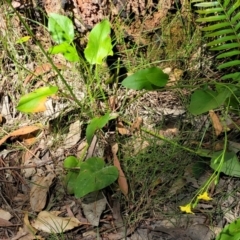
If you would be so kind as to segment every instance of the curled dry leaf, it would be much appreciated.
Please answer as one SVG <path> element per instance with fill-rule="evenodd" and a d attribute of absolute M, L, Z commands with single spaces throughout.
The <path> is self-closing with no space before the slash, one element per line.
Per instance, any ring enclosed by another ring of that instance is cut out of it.
<path fill-rule="evenodd" d="M 25 79 L 24 84 L 26 84 L 33 80 L 34 78 L 42 75 L 52 70 L 52 65 L 49 63 L 45 63 L 41 65 L 36 67 L 33 72 L 33 73 L 28 75 Z M 61 64 L 55 63 L 53 64 L 57 67 L 55 68 L 61 69 L 65 69 L 66 67 L 66 66 Z"/>
<path fill-rule="evenodd" d="M 47 176 L 41 177 L 37 176 L 35 177 L 36 181 L 35 180 L 33 184 L 30 193 L 30 203 L 33 211 L 39 212 L 40 211 L 45 207 L 47 198 L 47 193 L 52 182 L 56 175 L 50 172 Z"/>
<path fill-rule="evenodd" d="M 122 135 L 129 135 L 130 133 L 130 131 L 126 128 L 124 126 L 122 122 L 120 121 L 118 121 L 116 127 L 118 132 Z"/>
<path fill-rule="evenodd" d="M 128 185 L 127 180 L 123 171 L 120 165 L 120 164 L 119 160 L 117 156 L 118 148 L 118 144 L 116 143 L 115 142 L 112 146 L 111 150 L 112 150 L 113 157 L 114 161 L 114 166 L 117 167 L 119 172 L 118 183 L 121 190 L 124 195 L 127 196 L 128 192 Z"/>
<path fill-rule="evenodd" d="M 10 137 L 16 137 L 21 136 L 23 139 L 24 137 L 28 138 L 29 134 L 37 133 L 41 128 L 38 126 L 32 125 L 34 126 L 26 126 L 14 131 L 3 137 L 0 141 L 0 146 Z"/>
<path fill-rule="evenodd" d="M 132 134 L 134 131 L 140 131 L 140 128 L 143 122 L 143 119 L 141 117 L 137 117 L 131 126 L 131 129 L 130 130 Z"/>
<path fill-rule="evenodd" d="M 219 118 L 216 113 L 212 110 L 210 110 L 209 113 L 210 117 L 212 121 L 213 126 L 215 131 L 216 136 L 220 135 L 222 133 L 223 129 L 223 127 L 219 119 Z"/>
<path fill-rule="evenodd" d="M 29 221 L 28 217 L 28 213 L 26 212 L 24 215 L 24 223 L 23 228 L 20 227 L 15 237 L 12 238 L 12 240 L 35 240 L 35 239 L 39 240 L 43 240 L 43 238 L 37 235 L 36 236 L 37 231 L 36 229 L 32 227 Z"/>
<path fill-rule="evenodd" d="M 72 229 L 82 224 L 77 218 L 73 217 L 61 217 L 57 216 L 62 212 L 56 211 L 49 212 L 45 211 L 41 211 L 43 212 L 40 212 L 35 220 L 32 224 L 33 227 L 41 231 L 49 233 L 62 233 Z"/>

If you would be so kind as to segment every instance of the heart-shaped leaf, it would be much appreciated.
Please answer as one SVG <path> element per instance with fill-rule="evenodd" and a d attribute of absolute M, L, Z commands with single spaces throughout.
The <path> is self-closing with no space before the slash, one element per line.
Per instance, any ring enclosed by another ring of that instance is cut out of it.
<path fill-rule="evenodd" d="M 146 69 L 140 70 L 128 77 L 123 80 L 122 84 L 124 87 L 136 90 L 144 90 L 142 89 L 149 90 L 155 90 L 164 87 L 167 83 L 169 76 L 163 72 L 160 68 L 155 67 L 151 67 Z"/>
<path fill-rule="evenodd" d="M 54 86 L 49 86 L 51 87 L 44 87 L 37 89 L 33 92 L 26 95 L 22 96 L 18 104 L 17 109 L 22 112 L 31 113 L 41 112 L 46 110 L 45 101 L 46 103 L 47 97 L 48 97 L 55 94 L 58 90 L 58 87 Z"/>
<path fill-rule="evenodd" d="M 209 90 L 205 90 L 201 89 L 197 90 L 192 94 L 190 104 L 188 110 L 194 115 L 198 115 L 209 111 L 210 110 L 214 109 L 222 105 L 224 102 L 232 93 L 228 88 L 224 88 L 219 91 L 220 92 Z"/>
<path fill-rule="evenodd" d="M 81 164 L 81 169 L 79 174 L 75 182 L 74 192 L 76 197 L 80 198 L 91 192 L 92 192 L 103 189 L 113 183 L 118 177 L 118 170 L 115 166 L 110 166 L 104 167 L 105 164 L 103 159 L 95 157 L 93 157 L 86 160 L 86 161 Z"/>
<path fill-rule="evenodd" d="M 237 155 L 233 152 L 226 152 L 223 157 L 224 159 L 224 161 L 220 170 L 220 171 L 229 176 L 238 177 L 240 177 L 240 164 Z M 212 165 L 210 165 L 212 169 L 217 170 L 221 160 L 222 151 L 218 151 L 212 155 L 211 164 Z"/>
<path fill-rule="evenodd" d="M 103 59 L 107 57 L 109 55 L 113 55 L 111 39 L 110 34 L 111 30 L 109 21 L 107 20 L 103 20 L 94 27 L 90 32 L 87 46 L 84 52 L 85 57 L 90 64 L 102 64 Z"/>
<path fill-rule="evenodd" d="M 67 17 L 59 14 L 53 13 L 52 12 L 49 16 L 48 25 L 48 30 L 51 36 L 55 42 L 59 44 L 65 42 L 70 43 L 73 41 L 74 37 L 74 27 L 72 21 Z"/>

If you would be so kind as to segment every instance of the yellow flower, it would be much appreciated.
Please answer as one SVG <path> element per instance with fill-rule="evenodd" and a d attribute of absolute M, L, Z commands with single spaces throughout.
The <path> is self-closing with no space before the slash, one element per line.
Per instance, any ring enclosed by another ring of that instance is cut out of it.
<path fill-rule="evenodd" d="M 191 204 L 187 204 L 186 206 L 180 206 L 180 210 L 183 212 L 194 214 L 191 209 Z"/>
<path fill-rule="evenodd" d="M 209 201 L 213 199 L 207 195 L 209 194 L 206 192 L 202 193 L 204 194 L 199 194 L 197 198 L 198 200 L 202 200 L 200 199 L 207 201 Z"/>

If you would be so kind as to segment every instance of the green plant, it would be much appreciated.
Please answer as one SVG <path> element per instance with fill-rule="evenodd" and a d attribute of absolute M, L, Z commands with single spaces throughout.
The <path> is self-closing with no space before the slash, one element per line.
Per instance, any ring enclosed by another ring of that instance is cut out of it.
<path fill-rule="evenodd" d="M 90 158 L 83 162 L 73 157 L 67 157 L 64 162 L 64 166 L 68 171 L 65 180 L 65 182 L 70 193 L 74 193 L 76 197 L 82 197 L 88 193 L 102 189 L 114 182 L 118 176 L 118 171 L 116 167 L 112 166 L 104 167 L 104 161 L 99 158 Z M 71 20 L 64 16 L 56 14 L 51 14 L 49 18 L 48 29 L 52 38 L 58 45 L 51 47 L 48 51 L 49 55 L 61 53 L 68 61 L 75 62 L 84 61 L 79 56 L 74 44 L 73 45 L 74 35 L 74 28 Z M 104 20 L 93 28 L 89 36 L 89 40 L 86 48 L 84 52 L 87 61 L 93 68 L 93 65 L 102 64 L 104 59 L 109 55 L 113 55 L 110 35 L 110 23 L 106 20 Z M 31 113 L 44 111 L 46 109 L 45 104 L 47 97 L 51 96 L 57 93 L 59 87 L 55 86 L 49 86 L 40 88 L 26 95 L 22 96 L 17 107 L 19 111 Z M 90 144 L 93 136 L 97 130 L 101 129 L 112 119 L 116 118 L 118 116 L 108 113 L 107 112 L 104 116 L 93 118 L 88 125 L 86 131 L 86 136 L 88 144 Z M 78 104 L 78 101 L 71 88 L 65 79 L 62 79 L 65 85 Z M 95 76 L 97 76 L 97 66 L 95 66 Z M 92 99 L 92 95 L 89 88 L 90 99 Z M 96 79 L 97 83 L 100 85 L 98 77 Z"/>
<path fill-rule="evenodd" d="M 234 221 L 224 227 L 224 228 L 219 234 L 216 238 L 216 240 L 239 240 L 240 238 L 240 219 L 238 219 Z"/>
<path fill-rule="evenodd" d="M 103 189 L 112 183 L 117 179 L 118 175 L 118 171 L 116 167 L 110 166 L 104 167 L 104 160 L 100 158 L 94 157 L 88 159 L 84 162 L 72 156 L 69 157 L 64 160 L 64 168 L 69 171 L 65 179 L 65 184 L 66 182 L 68 192 L 72 194 L 73 192 L 76 197 L 80 198 L 91 192 Z"/>

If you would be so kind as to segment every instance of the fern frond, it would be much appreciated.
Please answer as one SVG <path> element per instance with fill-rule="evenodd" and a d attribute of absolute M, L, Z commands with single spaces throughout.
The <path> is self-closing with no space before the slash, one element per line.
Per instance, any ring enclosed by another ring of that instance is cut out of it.
<path fill-rule="evenodd" d="M 224 63 L 219 65 L 217 69 L 225 69 L 230 68 L 236 66 L 240 66 L 240 60 L 238 60 L 240 55 L 240 0 L 219 0 L 215 1 L 197 0 L 191 0 L 195 7 L 200 8 L 196 12 L 201 15 L 197 20 L 197 22 L 204 23 L 208 26 L 201 28 L 205 33 L 205 38 L 210 39 L 206 46 L 210 47 L 210 50 L 219 51 L 217 59 L 224 59 Z M 222 79 L 235 79 L 239 78 L 240 74 L 239 72 L 235 73 L 228 74 L 222 77 Z"/>

